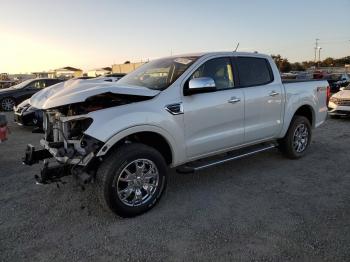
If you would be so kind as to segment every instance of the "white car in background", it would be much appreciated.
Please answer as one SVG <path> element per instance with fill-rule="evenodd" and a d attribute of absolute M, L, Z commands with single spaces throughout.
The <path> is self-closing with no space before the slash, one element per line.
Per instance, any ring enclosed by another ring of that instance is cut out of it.
<path fill-rule="evenodd" d="M 115 82 L 119 80 L 127 74 L 119 73 L 111 73 L 113 74 L 109 74 L 104 76 L 100 76 L 95 78 L 89 79 L 89 81 L 102 81 L 111 82 Z"/>
<path fill-rule="evenodd" d="M 329 109 L 329 115 L 334 116 L 350 116 L 350 83 L 349 85 L 338 92 L 331 97 L 328 105 Z"/>
<path fill-rule="evenodd" d="M 73 78 L 66 81 L 66 82 L 70 83 L 75 82 L 82 82 L 86 81 L 91 82 L 115 82 L 119 80 L 127 74 L 121 73 L 112 73 L 103 76 L 93 77 L 83 77 Z"/>

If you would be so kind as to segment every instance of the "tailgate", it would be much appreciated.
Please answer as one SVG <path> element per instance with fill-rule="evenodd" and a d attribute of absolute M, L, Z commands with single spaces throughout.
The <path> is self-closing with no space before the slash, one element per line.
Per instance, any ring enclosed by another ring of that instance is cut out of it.
<path fill-rule="evenodd" d="M 314 81 L 315 85 L 314 90 L 318 108 L 315 109 L 317 109 L 315 123 L 315 127 L 317 127 L 323 123 L 326 120 L 328 112 L 328 103 L 330 96 L 330 89 L 329 85 L 327 81 Z"/>

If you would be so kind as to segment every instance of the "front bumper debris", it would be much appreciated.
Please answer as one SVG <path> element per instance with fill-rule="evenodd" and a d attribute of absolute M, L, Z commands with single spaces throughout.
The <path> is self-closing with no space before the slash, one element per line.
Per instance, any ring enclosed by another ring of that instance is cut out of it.
<path fill-rule="evenodd" d="M 89 183 L 93 179 L 94 173 L 84 171 L 89 169 L 85 166 L 93 159 L 93 155 L 87 155 L 83 160 L 78 158 L 58 157 L 54 155 L 59 154 L 54 147 L 49 147 L 46 141 L 44 141 L 45 149 L 36 150 L 35 147 L 29 144 L 26 149 L 24 158 L 23 159 L 23 164 L 28 165 L 32 165 L 37 163 L 43 160 L 45 164 L 41 170 L 39 175 L 35 175 L 35 179 L 38 184 L 44 184 L 57 183 L 62 182 L 61 178 L 66 176 L 73 175 L 78 181 L 82 185 Z M 54 158 L 59 162 L 49 165 L 48 159 Z M 51 146 L 55 146 L 54 143 L 50 143 Z M 88 160 L 84 160 L 84 159 L 88 158 Z"/>
<path fill-rule="evenodd" d="M 59 165 L 49 166 L 49 162 L 45 162 L 43 167 L 40 172 L 40 175 L 36 175 L 34 176 L 37 184 L 44 184 L 57 183 L 62 182 L 61 179 L 62 177 L 67 176 L 70 174 L 68 166 L 64 165 Z"/>
<path fill-rule="evenodd" d="M 63 144 L 63 142 L 47 142 L 46 140 L 42 139 L 40 141 L 41 146 L 45 148 L 59 163 L 66 164 L 70 164 L 84 166 L 88 165 L 90 161 L 94 158 L 94 153 L 92 152 L 83 157 L 72 157 L 61 155 L 63 154 L 60 150 L 58 145 Z"/>
<path fill-rule="evenodd" d="M 29 144 L 25 152 L 25 156 L 23 159 L 23 164 L 32 165 L 38 163 L 39 161 L 44 160 L 44 166 L 41 170 L 40 175 L 34 175 L 37 184 L 47 184 L 55 182 L 60 182 L 62 177 L 69 174 L 68 166 L 59 164 L 60 165 L 50 166 L 46 160 L 53 157 L 51 153 L 47 149 L 35 150 L 35 147 Z"/>
<path fill-rule="evenodd" d="M 25 156 L 23 159 L 23 164 L 31 166 L 32 165 L 37 163 L 42 160 L 50 158 L 52 158 L 52 154 L 46 149 L 37 150 L 36 151 L 34 146 L 30 144 L 28 144 L 25 152 Z"/>
<path fill-rule="evenodd" d="M 56 111 L 44 113 L 44 128 L 45 138 L 40 140 L 40 144 L 43 149 L 37 150 L 31 145 L 27 146 L 23 163 L 27 165 L 33 165 L 44 159 L 44 165 L 39 175 L 35 176 L 38 184 L 46 184 L 54 182 L 61 182 L 61 178 L 65 176 L 72 175 L 77 178 L 84 184 L 92 180 L 97 167 L 99 163 L 98 159 L 94 154 L 103 146 L 102 142 L 83 133 L 91 123 L 93 119 L 80 115 L 67 117 Z M 50 157 L 54 160 L 49 162 Z"/>
<path fill-rule="evenodd" d="M 92 181 L 93 177 L 93 174 L 86 173 L 83 168 L 80 167 L 76 168 L 76 166 L 70 165 L 55 164 L 50 166 L 48 161 L 46 160 L 45 159 L 44 166 L 41 170 L 40 175 L 36 175 L 34 176 L 37 184 L 43 184 L 60 183 L 64 184 L 64 182 L 60 179 L 67 176 L 73 175 L 73 177 L 77 179 L 80 184 L 82 186 L 87 184 Z"/>

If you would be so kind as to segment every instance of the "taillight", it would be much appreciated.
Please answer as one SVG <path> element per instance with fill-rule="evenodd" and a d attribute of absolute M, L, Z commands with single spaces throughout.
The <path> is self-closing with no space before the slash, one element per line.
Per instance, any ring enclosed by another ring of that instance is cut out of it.
<path fill-rule="evenodd" d="M 327 86 L 327 90 L 326 101 L 327 106 L 330 98 L 331 93 L 330 95 L 330 86 Z"/>

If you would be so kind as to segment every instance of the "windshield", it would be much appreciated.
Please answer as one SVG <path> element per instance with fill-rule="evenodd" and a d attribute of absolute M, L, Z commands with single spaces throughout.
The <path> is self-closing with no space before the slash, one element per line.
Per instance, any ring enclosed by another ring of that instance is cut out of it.
<path fill-rule="evenodd" d="M 187 57 L 173 57 L 160 59 L 149 62 L 143 65 L 134 71 L 125 76 L 118 81 L 118 84 L 122 84 L 140 86 L 146 87 L 152 89 L 159 90 L 163 90 L 170 86 L 184 71 L 198 59 L 198 56 L 189 56 Z"/>
<path fill-rule="evenodd" d="M 19 84 L 12 86 L 12 87 L 16 89 L 20 89 L 26 87 L 29 83 L 33 81 L 33 79 L 29 79 L 29 80 L 24 81 Z"/>

